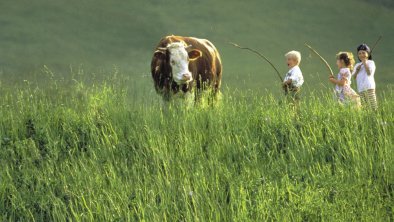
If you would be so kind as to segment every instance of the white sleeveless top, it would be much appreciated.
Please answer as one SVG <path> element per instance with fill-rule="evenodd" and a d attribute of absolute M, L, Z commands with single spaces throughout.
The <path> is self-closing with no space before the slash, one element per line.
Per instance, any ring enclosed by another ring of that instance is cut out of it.
<path fill-rule="evenodd" d="M 337 76 L 337 79 L 340 80 L 343 78 L 345 78 L 347 81 L 344 86 L 336 85 L 335 89 L 338 93 L 342 92 L 343 88 L 346 87 L 350 87 L 351 83 L 351 73 L 349 68 L 341 68 Z"/>
<path fill-rule="evenodd" d="M 371 89 L 375 89 L 376 85 L 375 83 L 374 76 L 376 68 L 375 64 L 373 60 L 367 60 L 367 62 L 366 62 L 369 67 L 371 75 L 368 75 L 366 70 L 362 62 L 356 64 L 354 68 L 353 75 L 354 75 L 358 66 L 361 66 L 361 68 L 356 78 L 358 92 L 362 92 Z"/>

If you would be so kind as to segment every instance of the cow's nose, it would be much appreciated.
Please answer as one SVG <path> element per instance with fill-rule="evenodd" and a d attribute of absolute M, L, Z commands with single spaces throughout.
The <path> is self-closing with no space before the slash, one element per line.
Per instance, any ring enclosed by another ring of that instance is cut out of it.
<path fill-rule="evenodd" d="M 188 81 L 190 81 L 192 79 L 192 75 L 189 73 L 184 74 L 182 75 L 183 79 L 183 80 Z"/>

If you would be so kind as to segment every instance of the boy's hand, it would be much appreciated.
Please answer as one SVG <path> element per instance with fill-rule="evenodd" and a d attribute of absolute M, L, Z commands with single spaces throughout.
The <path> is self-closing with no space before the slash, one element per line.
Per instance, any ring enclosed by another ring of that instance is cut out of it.
<path fill-rule="evenodd" d="M 286 89 L 284 90 L 288 89 L 292 82 L 292 80 L 290 79 L 284 82 L 283 83 L 282 85 L 283 89 Z"/>
<path fill-rule="evenodd" d="M 337 84 L 337 83 L 336 79 L 332 76 L 330 76 L 329 81 L 332 83 Z"/>
<path fill-rule="evenodd" d="M 367 75 L 371 75 L 371 70 L 370 72 L 369 65 L 367 63 L 367 59 L 366 58 L 362 60 L 362 62 L 367 73 Z"/>

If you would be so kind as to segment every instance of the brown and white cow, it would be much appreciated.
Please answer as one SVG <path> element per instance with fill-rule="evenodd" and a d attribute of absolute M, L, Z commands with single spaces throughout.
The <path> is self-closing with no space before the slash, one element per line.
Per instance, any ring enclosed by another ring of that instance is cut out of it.
<path fill-rule="evenodd" d="M 162 95 L 165 100 L 170 99 L 172 95 L 182 92 L 186 93 L 191 91 L 195 85 L 196 93 L 209 88 L 213 90 L 214 94 L 218 93 L 221 82 L 222 72 L 222 66 L 220 56 L 214 45 L 208 40 L 191 37 L 173 36 L 168 36 L 161 39 L 155 50 L 151 63 L 151 72 L 156 92 Z"/>

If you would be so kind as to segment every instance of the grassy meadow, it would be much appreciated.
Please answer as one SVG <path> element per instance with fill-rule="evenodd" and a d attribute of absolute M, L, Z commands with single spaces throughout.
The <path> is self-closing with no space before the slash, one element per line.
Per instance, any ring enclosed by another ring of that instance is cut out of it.
<path fill-rule="evenodd" d="M 195 1 L 187 0 L 153 1 L 76 1 L 23 0 L 16 2 L 0 1 L 0 221 L 394 221 L 394 189 L 394 92 L 392 68 L 394 5 L 388 0 L 311 1 L 301 0 L 273 1 Z M 165 104 L 154 91 L 149 69 L 152 51 L 159 39 L 166 34 L 190 35 L 210 39 L 222 54 L 224 69 L 221 100 L 213 106 L 203 103 L 190 106 L 180 99 Z M 335 52 L 355 49 L 360 42 L 373 43 L 380 34 L 384 37 L 373 55 L 379 69 L 376 74 L 379 108 L 377 113 L 338 105 L 333 99 L 325 68 L 320 61 L 302 45 L 307 41 L 335 66 Z M 282 73 L 286 72 L 283 54 L 293 48 L 303 53 L 302 69 L 306 80 L 299 109 L 296 113 L 284 98 L 273 70 L 253 55 L 230 46 L 229 41 L 256 48 L 270 58 Z"/>
<path fill-rule="evenodd" d="M 219 106 L 199 106 L 186 108 L 178 104 L 163 106 L 158 99 L 152 99 L 143 105 L 130 102 L 127 86 L 123 86 L 124 80 L 113 78 L 100 85 L 86 85 L 75 79 L 49 82 L 44 90 L 28 82 L 20 86 L 1 90 L 0 132 L 2 136 L 0 150 L 1 177 L 0 192 L 0 214 L 3 220 L 42 221 L 63 221 L 67 219 L 78 221 L 318 221 L 388 221 L 393 219 L 394 157 L 393 153 L 394 125 L 392 89 L 381 99 L 379 113 L 352 110 L 334 103 L 331 98 L 311 97 L 301 104 L 300 111 L 295 115 L 291 107 L 276 98 L 271 94 L 261 97 L 249 92 L 225 92 Z"/>

